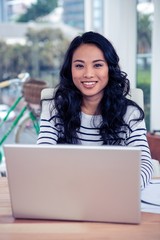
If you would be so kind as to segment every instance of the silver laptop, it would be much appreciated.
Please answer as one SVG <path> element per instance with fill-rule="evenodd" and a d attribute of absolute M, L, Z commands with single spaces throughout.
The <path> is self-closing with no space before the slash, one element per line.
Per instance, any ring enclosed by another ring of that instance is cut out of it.
<path fill-rule="evenodd" d="M 128 223 L 132 223 L 136 224 L 140 223 L 140 150 L 136 148 L 126 147 L 65 145 L 5 145 L 4 148 L 11 201 L 13 214 L 14 218 L 41 219 L 68 220 L 105 222 Z"/>

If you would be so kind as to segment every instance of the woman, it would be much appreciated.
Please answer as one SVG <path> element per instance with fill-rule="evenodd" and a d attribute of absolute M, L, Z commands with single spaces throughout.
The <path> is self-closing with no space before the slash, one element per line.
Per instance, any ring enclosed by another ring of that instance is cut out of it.
<path fill-rule="evenodd" d="M 38 139 L 38 144 L 55 144 L 59 143 L 91 145 L 110 145 L 137 146 L 141 148 L 141 190 L 150 182 L 152 171 L 152 165 L 149 148 L 146 137 L 146 129 L 144 119 L 144 112 L 136 103 L 126 98 L 130 90 L 130 85 L 126 73 L 121 71 L 119 64 L 119 58 L 111 43 L 103 36 L 94 32 L 86 32 L 81 36 L 77 36 L 71 43 L 67 51 L 60 73 L 60 82 L 56 89 L 53 101 L 50 101 L 50 110 L 43 108 L 41 116 L 40 133 Z"/>

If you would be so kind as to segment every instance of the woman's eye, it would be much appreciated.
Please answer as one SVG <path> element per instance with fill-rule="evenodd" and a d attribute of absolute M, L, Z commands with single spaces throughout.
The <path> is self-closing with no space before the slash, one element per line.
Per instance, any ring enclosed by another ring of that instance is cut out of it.
<path fill-rule="evenodd" d="M 83 68 L 83 65 L 81 64 L 76 64 L 75 67 L 78 68 Z"/>
<path fill-rule="evenodd" d="M 104 65 L 100 63 L 96 63 L 94 66 L 97 68 L 99 68 L 103 66 Z"/>

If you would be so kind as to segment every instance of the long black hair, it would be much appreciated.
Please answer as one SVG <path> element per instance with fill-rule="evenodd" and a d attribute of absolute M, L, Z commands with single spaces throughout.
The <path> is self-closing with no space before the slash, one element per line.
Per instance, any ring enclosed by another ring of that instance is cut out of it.
<path fill-rule="evenodd" d="M 122 128 L 129 128 L 124 121 L 124 116 L 126 112 L 129 105 L 132 105 L 138 108 L 140 113 L 137 121 L 144 119 L 144 113 L 142 109 L 134 102 L 125 97 L 130 93 L 130 85 L 129 81 L 125 72 L 121 71 L 119 64 L 119 58 L 113 46 L 110 41 L 100 34 L 95 32 L 89 32 L 83 33 L 83 35 L 75 37 L 71 43 L 66 53 L 63 64 L 60 71 L 60 81 L 56 88 L 54 99 L 54 107 L 56 108 L 57 116 L 61 121 L 64 127 L 64 137 L 63 141 L 66 143 L 77 143 L 76 132 L 80 127 L 81 123 L 81 110 L 82 96 L 81 92 L 77 89 L 73 82 L 72 78 L 71 67 L 73 54 L 76 49 L 82 44 L 93 44 L 97 46 L 103 53 L 109 69 L 109 80 L 107 85 L 104 90 L 104 94 L 100 104 L 100 109 L 102 117 L 102 121 L 100 127 L 100 133 L 104 144 L 119 144 L 121 140 L 118 134 Z"/>

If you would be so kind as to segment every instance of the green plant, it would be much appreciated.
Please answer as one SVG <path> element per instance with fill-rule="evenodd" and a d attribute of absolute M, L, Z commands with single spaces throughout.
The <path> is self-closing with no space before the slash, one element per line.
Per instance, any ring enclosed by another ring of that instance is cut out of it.
<path fill-rule="evenodd" d="M 137 87 L 142 89 L 144 94 L 144 106 L 145 118 L 147 130 L 148 132 L 150 129 L 150 84 L 151 78 L 150 73 L 150 69 L 145 70 L 139 69 L 138 68 L 137 77 Z"/>

